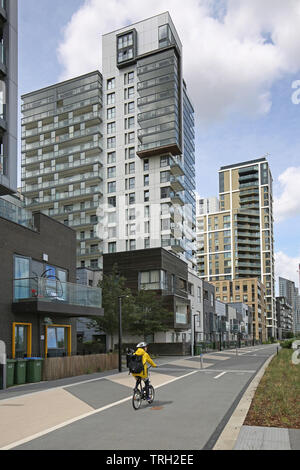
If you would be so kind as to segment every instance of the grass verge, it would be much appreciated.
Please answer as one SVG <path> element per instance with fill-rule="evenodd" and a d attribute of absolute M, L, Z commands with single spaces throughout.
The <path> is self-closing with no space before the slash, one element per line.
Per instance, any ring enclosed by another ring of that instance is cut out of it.
<path fill-rule="evenodd" d="M 275 356 L 269 365 L 257 389 L 244 424 L 250 426 L 260 426 L 286 428 L 300 429 L 300 364 L 295 366 L 292 362 L 293 350 L 283 349 Z"/>

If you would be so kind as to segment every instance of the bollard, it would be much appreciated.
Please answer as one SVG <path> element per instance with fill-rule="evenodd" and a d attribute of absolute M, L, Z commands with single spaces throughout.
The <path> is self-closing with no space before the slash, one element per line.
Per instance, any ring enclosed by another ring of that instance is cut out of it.
<path fill-rule="evenodd" d="M 200 354 L 200 357 L 201 369 L 203 369 L 203 354 Z"/>
<path fill-rule="evenodd" d="M 0 390 L 5 390 L 6 388 L 6 347 L 4 342 L 0 340 Z"/>

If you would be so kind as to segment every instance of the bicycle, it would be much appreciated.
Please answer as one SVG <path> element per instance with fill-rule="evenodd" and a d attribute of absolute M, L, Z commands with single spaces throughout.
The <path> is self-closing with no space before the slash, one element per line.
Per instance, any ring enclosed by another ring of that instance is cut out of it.
<path fill-rule="evenodd" d="M 155 396 L 155 391 L 154 387 L 150 384 L 150 379 L 149 382 L 149 395 L 150 399 L 148 401 L 147 399 L 146 392 L 146 386 L 143 387 L 142 384 L 143 379 L 141 377 L 137 377 L 137 379 L 135 387 L 133 391 L 132 404 L 134 409 L 137 410 L 139 409 L 143 400 L 148 402 L 148 404 L 152 404 L 154 400 Z M 149 366 L 148 370 L 152 367 L 150 366 Z M 148 377 L 149 379 L 149 375 L 148 373 Z"/>

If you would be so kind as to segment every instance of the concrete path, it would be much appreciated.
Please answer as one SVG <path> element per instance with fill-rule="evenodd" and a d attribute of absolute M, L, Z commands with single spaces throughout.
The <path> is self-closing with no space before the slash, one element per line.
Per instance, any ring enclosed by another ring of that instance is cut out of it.
<path fill-rule="evenodd" d="M 300 430 L 266 427 L 247 426 L 243 426 L 240 432 L 236 443 L 233 450 L 300 450 Z"/>
<path fill-rule="evenodd" d="M 203 369 L 199 357 L 182 358 L 160 358 L 156 361 L 159 365 L 158 369 L 151 369 L 151 380 L 157 392 L 153 406 L 143 405 L 139 411 L 134 411 L 131 405 L 133 378 L 126 372 L 120 374 L 116 371 L 46 383 L 35 384 L 16 387 L 0 393 L 0 450 L 16 449 L 29 450 L 66 450 L 79 449 L 88 450 L 107 449 L 120 450 L 141 449 L 196 450 L 213 448 L 253 378 L 265 362 L 267 357 L 273 355 L 275 349 L 269 346 L 254 349 L 250 348 L 239 351 L 239 356 L 222 351 L 203 356 Z"/>

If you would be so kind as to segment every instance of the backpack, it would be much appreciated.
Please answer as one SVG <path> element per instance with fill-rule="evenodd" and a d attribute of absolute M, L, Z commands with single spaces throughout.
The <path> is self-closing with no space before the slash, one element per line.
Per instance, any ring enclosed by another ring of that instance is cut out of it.
<path fill-rule="evenodd" d="M 128 352 L 130 353 L 127 353 L 127 367 L 129 368 L 129 372 L 134 374 L 138 374 L 142 372 L 144 370 L 144 366 L 142 360 L 142 356 L 138 356 L 132 352 Z"/>

